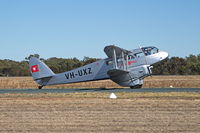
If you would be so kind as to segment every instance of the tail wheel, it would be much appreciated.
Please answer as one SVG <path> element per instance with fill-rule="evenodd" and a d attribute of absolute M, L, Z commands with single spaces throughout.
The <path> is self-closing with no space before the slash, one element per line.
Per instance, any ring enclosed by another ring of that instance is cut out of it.
<path fill-rule="evenodd" d="M 143 85 L 141 84 L 142 85 L 130 86 L 131 89 L 138 89 L 142 88 Z"/>

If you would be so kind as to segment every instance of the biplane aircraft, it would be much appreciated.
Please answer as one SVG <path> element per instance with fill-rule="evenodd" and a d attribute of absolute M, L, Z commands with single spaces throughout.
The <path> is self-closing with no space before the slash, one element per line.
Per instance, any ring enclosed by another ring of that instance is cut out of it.
<path fill-rule="evenodd" d="M 126 50 L 118 47 L 114 45 L 104 47 L 104 51 L 108 57 L 108 58 L 100 60 L 73 70 L 61 73 L 56 74 L 45 64 L 36 57 L 31 57 L 29 61 L 29 65 L 32 76 L 35 81 L 39 84 L 38 88 L 40 89 L 44 86 L 50 85 L 54 85 L 72 83 L 101 80 L 106 79 L 110 79 L 121 86 L 133 88 L 142 88 L 144 78 L 152 74 L 151 68 L 152 70 L 152 64 L 162 61 L 168 57 L 168 53 L 160 50 L 157 48 L 152 46 L 148 47 L 144 47 L 132 50 Z"/>

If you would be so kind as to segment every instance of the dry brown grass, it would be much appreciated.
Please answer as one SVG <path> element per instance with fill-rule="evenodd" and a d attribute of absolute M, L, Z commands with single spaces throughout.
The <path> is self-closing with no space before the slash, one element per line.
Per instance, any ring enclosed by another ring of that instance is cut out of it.
<path fill-rule="evenodd" d="M 151 77 L 145 78 L 144 86 L 142 87 L 147 88 L 164 88 L 172 86 L 174 87 L 181 88 L 200 88 L 200 76 L 153 76 Z M 0 88 L 37 88 L 37 84 L 35 83 L 31 77 L 0 77 Z M 45 88 L 120 88 L 122 87 L 118 85 L 110 80 L 101 80 L 103 81 L 98 81 L 86 82 L 69 84 L 52 86 L 48 86 Z"/>
<path fill-rule="evenodd" d="M 149 96 L 145 93 L 118 93 L 119 99 L 108 99 L 108 93 L 85 93 L 78 93 L 76 94 L 34 94 L 0 94 L 0 132 L 5 133 L 18 133 L 16 132 L 25 133 L 29 132 L 38 133 L 63 133 L 67 132 L 78 133 L 94 133 L 98 132 L 109 133 L 171 133 L 200 133 L 200 93 L 172 93 L 168 96 L 163 93 L 158 93 L 156 98 L 154 99 L 155 93 L 149 93 Z"/>
<path fill-rule="evenodd" d="M 170 88 L 168 87 L 173 86 L 175 88 L 200 88 L 200 76 L 198 75 L 196 76 L 155 76 L 149 77 L 145 79 L 144 87 L 147 88 Z"/>
<path fill-rule="evenodd" d="M 139 98 L 154 99 L 158 99 L 162 98 L 167 99 L 200 99 L 200 93 L 198 92 L 171 92 L 167 93 L 163 92 L 164 93 L 142 92 L 136 92 L 132 93 L 124 92 L 116 92 L 118 93 L 114 93 L 118 96 L 118 99 L 134 99 Z M 32 98 L 36 99 L 45 98 L 82 98 L 97 98 L 106 99 L 109 97 L 110 93 L 104 93 L 92 92 L 86 93 L 88 92 L 80 93 L 76 92 L 78 93 L 47 93 L 29 94 L 11 94 L 13 93 L 0 94 L 0 98 L 17 98 L 15 99 L 24 98 Z"/>
<path fill-rule="evenodd" d="M 0 88 L 37 88 L 37 84 L 33 81 L 32 77 L 0 77 Z"/>

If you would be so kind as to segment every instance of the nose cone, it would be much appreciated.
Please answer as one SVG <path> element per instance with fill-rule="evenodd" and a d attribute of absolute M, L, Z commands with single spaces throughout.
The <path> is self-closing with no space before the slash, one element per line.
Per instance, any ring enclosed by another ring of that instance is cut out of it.
<path fill-rule="evenodd" d="M 167 52 L 163 51 L 159 51 L 159 52 L 150 56 L 147 56 L 147 60 L 149 64 L 150 65 L 154 64 L 163 60 L 167 58 L 169 55 Z"/>
<path fill-rule="evenodd" d="M 165 59 L 170 55 L 168 53 L 164 51 L 160 51 L 159 53 L 160 57 L 160 61 Z"/>

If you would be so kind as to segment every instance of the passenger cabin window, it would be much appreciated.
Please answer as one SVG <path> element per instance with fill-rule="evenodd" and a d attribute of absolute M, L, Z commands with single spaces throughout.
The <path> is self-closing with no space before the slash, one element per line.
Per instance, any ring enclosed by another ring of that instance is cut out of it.
<path fill-rule="evenodd" d="M 145 55 L 146 56 L 158 53 L 159 52 L 158 48 L 154 47 L 143 47 L 142 49 Z"/>
<path fill-rule="evenodd" d="M 140 53 L 133 54 L 138 58 L 144 56 L 144 53 L 143 52 L 138 52 Z"/>
<path fill-rule="evenodd" d="M 128 60 L 134 59 L 136 57 L 133 55 L 128 55 Z"/>

